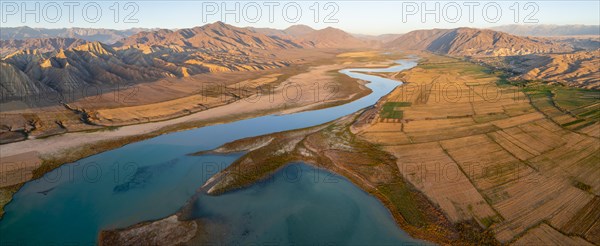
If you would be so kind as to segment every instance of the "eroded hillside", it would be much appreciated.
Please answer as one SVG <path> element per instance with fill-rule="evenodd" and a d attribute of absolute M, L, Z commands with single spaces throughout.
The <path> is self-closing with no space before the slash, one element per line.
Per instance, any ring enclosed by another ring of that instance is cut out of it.
<path fill-rule="evenodd" d="M 506 33 L 483 29 L 463 28 L 455 29 L 442 29 L 420 30 L 410 32 L 384 45 L 388 48 L 410 50 L 425 50 L 436 53 L 457 56 L 500 56 L 523 55 L 539 53 L 553 53 L 568 52 L 574 50 L 571 46 L 567 44 L 539 38 L 535 39 L 511 35 Z"/>

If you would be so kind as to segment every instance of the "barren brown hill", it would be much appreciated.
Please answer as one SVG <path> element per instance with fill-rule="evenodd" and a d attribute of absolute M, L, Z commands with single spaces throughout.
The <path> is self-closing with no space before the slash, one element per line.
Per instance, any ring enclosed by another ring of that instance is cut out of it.
<path fill-rule="evenodd" d="M 172 45 L 168 46 L 158 46 L 136 45 L 116 48 L 97 42 L 83 44 L 73 48 L 43 54 L 33 51 L 26 51 L 16 52 L 2 59 L 3 65 L 11 72 L 3 73 L 3 81 L 11 81 L 11 83 L 3 83 L 3 90 L 14 96 L 30 95 L 42 91 L 72 92 L 88 86 L 98 86 L 107 88 L 134 83 L 154 81 L 161 78 L 178 77 L 186 77 L 201 73 L 229 71 L 249 71 L 283 67 L 288 65 L 288 61 L 283 61 L 276 57 L 268 57 L 264 54 L 252 55 L 229 51 L 209 51 Z M 35 88 L 31 90 L 23 90 L 23 88 Z"/>
<path fill-rule="evenodd" d="M 481 64 L 485 64 L 496 69 L 501 69 L 508 72 L 509 79 L 515 81 L 539 81 L 553 83 L 557 83 L 568 86 L 589 89 L 600 89 L 600 49 L 594 50 L 583 50 L 561 54 L 533 54 L 521 56 L 489 57 L 476 57 L 471 60 Z"/>
<path fill-rule="evenodd" d="M 4 61 L 0 61 L 0 79 L 2 82 L 0 85 L 0 92 L 3 97 L 6 95 L 19 95 L 36 94 L 44 92 L 46 88 L 40 83 L 36 81 L 29 78 L 25 73 L 15 66 Z"/>
<path fill-rule="evenodd" d="M 353 34 L 352 35 L 354 36 L 361 39 L 366 40 L 372 40 L 379 41 L 383 43 L 391 42 L 392 41 L 402 36 L 404 34 L 389 34 L 373 35 Z"/>
<path fill-rule="evenodd" d="M 257 49 L 261 50 L 274 49 L 278 49 L 299 48 L 299 45 L 279 39 L 272 38 L 249 29 L 235 27 L 221 22 L 218 22 L 206 25 L 187 29 L 182 29 L 174 31 L 163 29 L 157 31 L 147 32 L 141 32 L 120 41 L 115 45 L 127 46 L 144 44 L 145 45 L 175 45 L 185 47 L 190 47 L 199 48 L 207 50 L 238 50 Z"/>
<path fill-rule="evenodd" d="M 600 89 L 600 49 L 593 51 L 580 51 L 575 53 L 550 55 L 536 60 L 534 59 L 531 64 L 528 64 L 530 70 L 520 77 L 527 80 L 540 80 L 565 84 L 571 86 L 592 89 Z"/>
<path fill-rule="evenodd" d="M 272 37 L 281 38 L 287 38 L 290 36 L 283 30 L 272 28 L 261 28 L 249 27 L 245 27 L 246 29 L 274 38 Z"/>
<path fill-rule="evenodd" d="M 374 44 L 371 42 L 365 41 L 355 37 L 339 29 L 330 27 L 323 29 L 304 34 L 297 37 L 297 40 L 302 43 L 307 43 L 314 47 L 319 48 L 338 48 L 342 49 L 353 48 L 366 48 Z M 294 32 L 298 33 L 297 30 Z"/>
<path fill-rule="evenodd" d="M 245 28 L 266 35 L 270 37 L 274 37 L 286 39 L 291 39 L 305 35 L 313 32 L 317 30 L 305 25 L 294 25 L 282 30 L 281 29 L 267 28 L 259 28 L 249 27 Z"/>
<path fill-rule="evenodd" d="M 311 33 L 317 31 L 317 30 L 305 25 L 294 25 L 282 30 L 288 35 L 294 37 L 300 37 Z"/>
<path fill-rule="evenodd" d="M 20 40 L 16 39 L 6 40 L 0 40 L 0 56 L 4 56 L 16 52 L 20 50 L 34 50 L 37 52 L 41 52 L 43 53 L 61 49 L 67 49 L 76 47 L 83 44 L 88 42 L 81 39 L 69 38 L 36 38 L 34 39 L 30 39 Z"/>
<path fill-rule="evenodd" d="M 456 29 L 443 29 L 419 30 L 410 32 L 386 44 L 385 47 L 390 48 L 408 50 L 425 50 L 437 53 L 458 56 L 499 56 L 524 55 L 538 53 L 554 53 L 569 52 L 573 50 L 571 46 L 566 44 L 542 39 L 533 39 L 511 35 L 506 33 L 489 30 L 468 28 L 458 28 Z"/>
<path fill-rule="evenodd" d="M 5 58 L 5 62 L 12 64 L 21 69 L 23 73 L 17 74 L 21 76 L 25 75 L 31 80 L 36 80 L 56 91 L 65 92 L 91 85 L 103 85 L 122 83 L 144 80 L 148 80 L 159 77 L 174 76 L 173 71 L 147 66 L 138 66 L 124 62 L 119 53 L 110 47 L 98 42 L 84 44 L 67 50 L 61 50 L 45 55 L 39 55 L 23 53 L 16 53 Z"/>
<path fill-rule="evenodd" d="M 3 74 L 3 78 L 13 83 L 3 84 L 3 91 L 7 92 L 9 97 L 35 94 L 41 91 L 71 92 L 89 86 L 114 87 L 118 85 L 152 81 L 163 78 L 192 76 L 199 73 L 234 71 L 250 71 L 284 67 L 293 62 L 277 54 L 304 48 L 356 48 L 368 46 L 369 42 L 363 41 L 337 29 L 331 28 L 316 31 L 306 26 L 293 26 L 283 31 L 285 36 L 268 36 L 259 32 L 269 31 L 273 34 L 273 30 L 242 28 L 235 27 L 221 22 L 217 22 L 204 26 L 174 31 L 165 29 L 148 32 L 141 32 L 113 45 L 107 45 L 100 42 L 87 43 L 86 41 L 59 38 L 18 42 L 14 41 L 4 41 L 12 44 L 5 47 L 12 49 L 13 53 L 3 58 L 3 65 L 9 72 Z M 291 36 L 303 34 L 300 39 Z M 30 48 L 33 50 L 19 50 L 24 48 Z"/>
<path fill-rule="evenodd" d="M 378 44 L 376 39 L 365 39 L 347 33 L 339 29 L 329 27 L 321 30 L 317 30 L 305 25 L 294 25 L 282 30 L 267 28 L 249 28 L 256 32 L 261 33 L 270 37 L 286 41 L 286 42 L 295 44 L 304 48 L 339 48 L 343 49 L 354 48 L 362 48 L 372 46 Z"/>
<path fill-rule="evenodd" d="M 578 36 L 563 36 L 543 37 L 546 39 L 564 43 L 568 43 L 577 49 L 592 50 L 600 49 L 600 35 L 582 35 Z"/>

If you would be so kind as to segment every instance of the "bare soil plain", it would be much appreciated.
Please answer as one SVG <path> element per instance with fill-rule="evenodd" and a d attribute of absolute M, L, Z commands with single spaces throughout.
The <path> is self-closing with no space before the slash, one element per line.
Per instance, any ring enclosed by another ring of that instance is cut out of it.
<path fill-rule="evenodd" d="M 600 202 L 600 141 L 593 130 L 583 130 L 598 123 L 598 118 L 585 117 L 596 113 L 592 106 L 597 104 L 596 92 L 587 90 L 579 97 L 566 97 L 562 94 L 582 90 L 550 85 L 523 85 L 507 83 L 499 73 L 463 60 L 424 53 L 418 53 L 422 60 L 418 66 L 408 71 L 383 75 L 408 82 L 382 99 L 375 107 L 321 126 L 236 141 L 213 151 L 219 153 L 249 151 L 244 156 L 207 182 L 201 191 L 214 195 L 245 187 L 268 176 L 291 161 L 303 161 L 341 174 L 383 202 L 401 227 L 413 236 L 442 244 L 589 245 L 599 244 Z M 588 122 L 586 127 L 570 128 L 579 117 Z M 536 97 L 542 89 L 544 97 Z M 185 207 L 180 214 L 185 216 Z"/>

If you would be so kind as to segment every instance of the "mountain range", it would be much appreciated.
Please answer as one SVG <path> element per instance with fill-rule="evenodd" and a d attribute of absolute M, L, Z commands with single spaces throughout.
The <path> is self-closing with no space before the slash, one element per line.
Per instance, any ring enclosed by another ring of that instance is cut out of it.
<path fill-rule="evenodd" d="M 355 36 L 338 29 L 330 27 L 319 30 L 317 30 L 305 25 L 293 25 L 283 30 L 268 28 L 249 28 L 254 31 L 275 38 L 285 40 L 295 43 L 304 48 L 340 48 L 344 49 L 351 48 L 357 48 L 376 47 L 377 43 L 367 39 Z"/>
<path fill-rule="evenodd" d="M 420 30 L 409 32 L 390 42 L 384 44 L 384 47 L 392 49 L 415 50 L 426 50 L 431 52 L 456 56 L 504 56 L 523 55 L 539 53 L 555 53 L 570 52 L 574 50 L 572 46 L 566 43 L 552 41 L 547 39 L 522 37 L 492 30 L 468 28 L 457 28 L 455 29 L 442 29 Z"/>
<path fill-rule="evenodd" d="M 51 38 L 42 38 L 22 39 L 0 40 L 0 56 L 4 56 L 21 50 L 34 50 L 41 53 L 50 52 L 61 49 L 68 49 L 73 48 L 89 42 L 81 39 L 69 38 L 63 38 L 53 37 Z"/>
<path fill-rule="evenodd" d="M 176 30 L 160 29 L 134 29 L 122 30 L 80 28 L 46 29 L 23 27 L 3 28 L 0 37 L 2 43 L 1 54 L 5 55 L 20 49 L 34 49 L 38 47 L 43 52 L 59 48 L 65 49 L 72 48 L 71 43 L 80 44 L 84 41 L 92 42 L 97 41 L 116 47 L 143 45 L 151 46 L 156 45 L 167 46 L 172 45 L 209 50 L 258 50 L 304 48 L 370 48 L 377 47 L 424 50 L 445 54 L 481 56 L 490 55 L 518 55 L 536 53 L 545 53 L 568 52 L 573 49 L 573 43 L 581 44 L 581 40 L 554 39 L 522 37 L 499 31 L 468 28 L 417 30 L 403 35 L 393 34 L 374 36 L 350 34 L 336 28 L 326 28 L 319 31 L 304 25 L 295 25 L 283 30 L 268 28 L 236 27 L 219 22 L 197 27 Z M 510 25 L 498 27 L 496 29 L 509 29 L 519 33 L 526 32 L 514 30 L 538 30 L 532 27 L 543 27 L 554 30 L 566 30 L 571 26 L 554 26 L 538 25 L 532 26 Z M 588 33 L 597 26 L 574 26 L 578 33 Z M 43 40 L 50 37 L 66 37 L 71 39 Z M 594 43 L 586 40 L 586 48 L 593 48 Z M 26 39 L 26 41 L 17 41 L 12 39 Z M 33 41 L 28 39 L 38 39 Z"/>
<path fill-rule="evenodd" d="M 589 35 L 600 36 L 600 25 L 532 25 L 518 25 L 514 24 L 512 25 L 508 25 L 493 27 L 489 28 L 492 30 L 504 32 L 515 35 L 524 36 L 580 36 Z"/>
<path fill-rule="evenodd" d="M 21 96 L 51 91 L 68 92 L 92 85 L 108 87 L 126 83 L 146 82 L 168 77 L 186 77 L 201 73 L 229 71 L 240 71 L 263 70 L 288 66 L 290 62 L 279 58 L 270 51 L 298 48 L 298 45 L 273 38 L 241 28 L 234 27 L 221 22 L 201 27 L 176 31 L 160 30 L 149 32 L 142 32 L 124 39 L 113 45 L 68 38 L 53 38 L 3 41 L 3 50 L 18 50 L 10 54 L 4 56 L 0 62 L 3 70 L 2 81 L 9 81 L 0 87 L 3 95 Z"/>
<path fill-rule="evenodd" d="M 186 29 L 172 30 L 162 29 L 154 31 L 143 31 L 118 41 L 115 45 L 118 46 L 144 45 L 175 45 L 183 47 L 190 47 L 208 50 L 253 49 L 261 49 L 259 50 L 274 49 L 299 48 L 301 46 L 293 42 L 288 42 L 281 39 L 275 39 L 261 33 L 252 31 L 248 29 L 235 27 L 221 22 L 217 22 L 207 25 Z"/>
<path fill-rule="evenodd" d="M 293 25 L 283 30 L 271 28 L 260 28 L 248 27 L 246 28 L 272 37 L 289 38 L 300 37 L 302 36 L 310 33 L 316 31 L 316 30 L 308 26 L 304 25 Z"/>
<path fill-rule="evenodd" d="M 596 50 L 590 51 L 585 50 L 566 54 L 552 54 L 541 56 L 529 56 L 519 57 L 517 62 L 521 64 L 521 69 L 526 70 L 518 78 L 529 80 L 541 80 L 551 82 L 555 82 L 570 86 L 591 89 L 600 89 L 600 49 Z"/>
<path fill-rule="evenodd" d="M 65 28 L 57 29 L 35 28 L 24 26 L 20 27 L 2 27 L 0 33 L 0 40 L 20 39 L 49 38 L 57 37 L 81 39 L 92 42 L 97 41 L 108 44 L 112 44 L 124 38 L 142 31 L 148 31 L 153 29 L 139 28 L 135 28 L 123 30 L 106 29 L 96 28 Z"/>
<path fill-rule="evenodd" d="M 1 81 L 11 81 L 2 85 L 1 92 L 10 95 L 25 95 L 47 91 L 65 92 L 90 85 L 110 87 L 117 84 L 145 82 L 170 77 L 186 77 L 201 73 L 260 70 L 289 66 L 292 62 L 277 55 L 288 50 L 317 49 L 361 49 L 384 48 L 398 50 L 422 50 L 454 56 L 506 56 L 570 52 L 575 49 L 567 43 L 541 38 L 522 37 L 495 31 L 469 28 L 418 30 L 400 36 L 388 35 L 383 39 L 368 37 L 359 37 L 331 27 L 317 30 L 299 24 L 283 30 L 264 28 L 242 28 L 219 22 L 197 27 L 175 30 L 162 29 L 144 30 L 131 34 L 132 30 L 117 32 L 108 29 L 86 30 L 87 34 L 112 33 L 111 40 L 119 39 L 112 44 L 87 39 L 56 37 L 0 40 L 2 58 L 0 62 L 3 72 Z M 27 37 L 51 33 L 62 35 L 66 33 L 85 33 L 66 29 L 56 29 L 51 32 L 47 29 L 13 28 L 10 36 L 2 28 L 2 36 Z"/>

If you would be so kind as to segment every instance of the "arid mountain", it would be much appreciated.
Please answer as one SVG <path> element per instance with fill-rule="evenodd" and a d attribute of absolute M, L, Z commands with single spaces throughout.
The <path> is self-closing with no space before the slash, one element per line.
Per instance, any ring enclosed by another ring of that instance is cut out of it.
<path fill-rule="evenodd" d="M 244 28 L 253 31 L 257 33 L 263 34 L 270 37 L 286 38 L 290 38 L 290 36 L 283 30 L 271 28 L 260 28 L 250 27 L 246 27 Z"/>
<path fill-rule="evenodd" d="M 444 29 L 420 30 L 410 32 L 384 45 L 388 48 L 411 50 L 425 50 L 437 53 L 458 56 L 502 56 L 523 55 L 539 53 L 556 53 L 573 51 L 573 47 L 567 44 L 541 39 L 533 39 L 511 35 L 506 33 L 483 29 L 464 28 Z"/>
<path fill-rule="evenodd" d="M 2 99 L 8 98 L 12 96 L 15 97 L 19 97 L 27 95 L 43 93 L 49 89 L 38 81 L 33 80 L 28 77 L 25 73 L 18 68 L 12 64 L 8 63 L 4 61 L 0 61 L 0 70 L 2 71 L 0 74 L 0 81 L 3 81 L 0 84 L 0 95 L 2 95 Z"/>
<path fill-rule="evenodd" d="M 330 28 L 314 31 L 299 38 L 270 37 L 253 30 L 231 26 L 220 22 L 198 27 L 174 31 L 162 30 L 138 33 L 112 45 L 96 42 L 87 43 L 82 40 L 74 40 L 61 38 L 19 41 L 7 41 L 6 49 L 10 48 L 12 53 L 2 58 L 2 67 L 9 72 L 3 74 L 3 81 L 12 81 L 15 85 L 8 83 L 2 89 L 10 95 L 19 96 L 32 94 L 42 91 L 70 92 L 88 86 L 113 87 L 117 85 L 152 81 L 163 78 L 174 77 L 186 77 L 201 73 L 232 71 L 244 71 L 261 70 L 288 66 L 291 62 L 275 54 L 278 50 L 285 52 L 290 49 L 317 48 L 346 48 L 365 47 L 368 43 L 354 37 L 338 29 Z M 287 31 L 299 34 L 308 27 L 296 26 Z"/>
<path fill-rule="evenodd" d="M 569 54 L 560 54 L 550 55 L 546 57 L 534 58 L 524 61 L 523 65 L 530 70 L 523 74 L 519 77 L 528 80 L 542 80 L 550 82 L 555 82 L 571 86 L 592 89 L 600 89 L 600 49 L 593 51 L 581 51 Z"/>
<path fill-rule="evenodd" d="M 591 35 L 600 35 L 600 25 L 516 25 L 508 25 L 493 27 L 489 29 L 504 32 L 515 35 L 524 36 L 568 36 Z"/>
<path fill-rule="evenodd" d="M 453 30 L 441 29 L 432 29 L 428 30 L 420 30 L 412 31 L 401 36 L 391 41 L 384 44 L 385 48 L 398 48 L 412 50 L 426 50 L 443 35 L 448 33 Z"/>
<path fill-rule="evenodd" d="M 4 27 L 0 28 L 0 40 L 21 39 L 19 40 L 35 38 L 54 38 L 58 37 L 67 38 L 74 38 L 81 39 L 92 42 L 95 41 L 99 41 L 103 43 L 110 44 L 136 33 L 149 30 L 150 29 L 137 28 L 122 30 L 87 28 L 66 28 L 56 29 L 34 28 L 25 26 L 21 27 Z"/>
<path fill-rule="evenodd" d="M 600 89 L 600 53 L 600 49 L 595 50 L 582 50 L 570 53 L 556 54 L 533 54 L 521 56 L 487 57 L 473 57 L 472 61 L 506 71 L 510 80 L 517 81 L 527 80 L 530 81 L 539 81 L 553 83 L 558 83 L 566 86 L 591 89 Z"/>
<path fill-rule="evenodd" d="M 206 25 L 187 29 L 182 29 L 174 31 L 163 29 L 157 31 L 145 32 L 141 32 L 120 41 L 115 45 L 120 46 L 127 46 L 143 44 L 151 46 L 154 45 L 175 45 L 183 47 L 190 47 L 208 50 L 217 50 L 221 51 L 230 50 L 243 50 L 256 49 L 260 50 L 275 49 L 300 48 L 299 45 L 279 39 L 275 39 L 266 35 L 248 29 L 235 27 L 221 22 L 218 22 Z"/>
<path fill-rule="evenodd" d="M 295 41 L 296 40 L 301 43 L 307 43 L 314 47 L 319 48 L 338 48 L 342 49 L 347 48 L 363 48 L 368 47 L 374 45 L 374 43 L 359 39 L 339 29 L 330 27 L 315 31 L 296 37 Z"/>
<path fill-rule="evenodd" d="M 16 53 L 5 58 L 4 61 L 14 66 L 23 72 L 21 75 L 26 75 L 31 81 L 37 81 L 55 91 L 66 92 L 84 87 L 90 85 L 107 85 L 145 80 L 149 80 L 161 77 L 174 76 L 173 71 L 166 69 L 160 69 L 157 65 L 158 61 L 154 61 L 151 59 L 130 59 L 128 63 L 124 61 L 126 57 L 131 57 L 118 52 L 108 46 L 98 42 L 85 44 L 68 50 L 60 50 L 47 55 L 20 53 Z"/>
<path fill-rule="evenodd" d="M 42 53 L 49 52 L 61 49 L 68 49 L 76 47 L 83 44 L 88 42 L 81 39 L 67 38 L 35 38 L 37 39 L 15 40 L 0 40 L 0 57 L 2 57 L 21 50 L 35 50 L 35 52 L 40 52 Z"/>
<path fill-rule="evenodd" d="M 241 71 L 262 70 L 287 66 L 289 62 L 277 60 L 277 58 L 216 51 L 209 51 L 172 45 L 168 46 L 155 46 L 139 45 L 115 48 L 98 42 L 91 42 L 73 48 L 46 53 L 28 50 L 16 52 L 2 59 L 2 81 L 12 81 L 4 84 L 2 90 L 12 96 L 20 96 L 33 94 L 42 91 L 72 92 L 88 86 L 111 87 L 133 83 L 153 81 L 161 78 L 176 77 L 186 77 L 201 73 L 227 71 Z"/>
<path fill-rule="evenodd" d="M 308 26 L 304 25 L 293 25 L 282 31 L 288 35 L 294 37 L 301 37 L 305 35 L 307 35 L 316 31 L 316 30 Z"/>
<path fill-rule="evenodd" d="M 593 50 L 600 49 L 600 35 L 592 35 L 590 36 L 561 36 L 549 37 L 545 37 L 543 38 L 559 42 L 567 43 L 571 45 L 575 48 L 578 49 L 589 50 Z"/>
<path fill-rule="evenodd" d="M 308 26 L 304 25 L 294 25 L 282 30 L 281 29 L 267 28 L 261 28 L 247 27 L 245 28 L 260 33 L 266 35 L 270 37 L 276 37 L 282 39 L 292 40 L 293 39 L 310 33 L 316 31 L 316 30 Z"/>
<path fill-rule="evenodd" d="M 382 43 L 386 43 L 394 40 L 402 36 L 404 34 L 391 34 L 373 35 L 353 34 L 352 35 L 354 36 L 361 39 L 366 40 L 374 40 L 382 42 Z"/>
<path fill-rule="evenodd" d="M 282 30 L 267 28 L 252 28 L 253 31 L 269 36 L 273 38 L 296 44 L 304 48 L 356 48 L 373 47 L 377 45 L 381 40 L 370 38 L 364 38 L 349 34 L 339 29 L 329 27 L 321 30 L 317 30 L 305 25 L 294 25 Z"/>
<path fill-rule="evenodd" d="M 182 47 L 190 47 L 208 50 L 231 50 L 247 52 L 251 50 L 265 50 L 282 49 L 305 48 L 357 48 L 366 47 L 373 44 L 373 42 L 365 41 L 355 37 L 341 30 L 329 27 L 321 30 L 315 30 L 307 26 L 301 25 L 292 26 L 284 30 L 280 30 L 268 28 L 241 28 L 233 26 L 220 22 L 216 22 L 208 25 L 186 29 L 181 29 L 176 31 L 166 30 L 161 30 L 149 32 L 141 32 L 118 42 L 115 46 L 128 46 L 141 44 L 148 45 L 176 45 Z"/>

